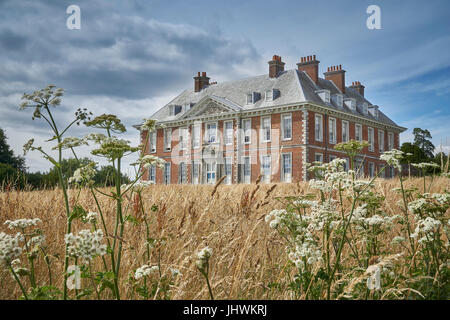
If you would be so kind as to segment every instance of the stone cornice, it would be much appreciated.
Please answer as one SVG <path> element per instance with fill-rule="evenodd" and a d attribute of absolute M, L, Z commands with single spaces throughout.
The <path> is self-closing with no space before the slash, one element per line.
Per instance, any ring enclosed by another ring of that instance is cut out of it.
<path fill-rule="evenodd" d="M 257 116 L 282 113 L 290 111 L 309 110 L 327 114 L 338 117 L 338 118 L 371 126 L 372 127 L 383 129 L 388 129 L 396 133 L 404 132 L 407 128 L 388 124 L 383 122 L 373 120 L 366 118 L 340 110 L 326 106 L 311 102 L 305 102 L 301 103 L 282 105 L 253 109 L 244 109 L 239 111 L 198 116 L 186 119 L 181 119 L 165 121 L 161 121 L 157 123 L 157 127 L 167 126 L 168 127 L 175 127 L 189 125 L 199 121 L 204 122 L 223 120 L 230 120 L 239 117 Z M 133 126 L 138 129 L 141 126 Z M 220 103 L 215 101 L 215 103 L 221 104 Z"/>

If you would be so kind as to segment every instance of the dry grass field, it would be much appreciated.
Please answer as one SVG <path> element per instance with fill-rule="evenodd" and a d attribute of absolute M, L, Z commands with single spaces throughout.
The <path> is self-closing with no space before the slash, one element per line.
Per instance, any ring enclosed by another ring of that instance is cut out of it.
<path fill-rule="evenodd" d="M 204 279 L 195 266 L 196 253 L 206 245 L 214 249 L 210 262 L 210 282 L 216 299 L 294 299 L 292 293 L 283 286 L 289 276 L 284 269 L 288 262 L 285 248 L 286 244 L 277 232 L 269 227 L 264 218 L 271 210 L 284 207 L 276 197 L 295 196 L 313 192 L 306 183 L 293 184 L 274 184 L 219 186 L 216 191 L 213 186 L 169 185 L 159 185 L 148 187 L 143 194 L 143 204 L 149 215 L 151 238 L 166 239 L 163 244 L 152 249 L 150 263 L 157 263 L 160 256 L 161 269 L 164 274 L 171 267 L 179 269 L 181 273 L 174 282 L 170 290 L 172 299 L 209 299 L 208 290 Z M 56 189 L 49 191 L 13 191 L 0 193 L 0 231 L 11 233 L 4 225 L 4 221 L 22 218 L 41 218 L 40 228 L 45 232 L 48 251 L 55 254 L 51 256 L 53 284 L 61 287 L 64 262 L 64 239 L 66 219 L 62 193 Z M 122 276 L 125 280 L 132 277 L 133 271 L 144 263 L 145 239 L 145 225 L 128 222 L 126 226 L 123 242 L 124 248 Z M 376 189 L 386 197 L 383 208 L 387 214 L 399 214 L 396 204 L 402 195 L 391 191 L 399 185 L 399 179 L 387 180 L 376 180 Z M 0 299 L 14 299 L 20 296 L 20 290 L 7 270 L 2 269 L 0 275 Z M 103 196 L 99 198 L 111 230 L 115 215 L 115 202 Z M 80 202 L 86 210 L 96 211 L 94 199 L 87 188 L 80 193 Z M 443 192 L 450 189 L 450 178 L 436 178 L 431 187 L 431 192 Z M 121 281 L 122 298 L 130 299 L 137 298 L 128 281 Z M 47 266 L 40 260 L 36 267 L 36 278 L 49 280 Z M 407 179 L 405 183 L 407 188 L 415 186 L 421 190 L 423 179 Z M 343 253 L 343 261 L 350 259 L 350 250 L 346 247 Z M 128 214 L 134 215 L 133 204 L 128 198 Z M 84 228 L 80 221 L 75 221 L 74 232 Z M 72 204 L 78 192 L 72 189 L 69 194 Z M 112 298 L 109 292 L 105 291 L 104 298 Z M 94 260 L 100 270 L 101 259 Z M 158 205 L 158 211 L 149 210 L 154 205 Z M 386 233 L 387 242 L 394 237 Z"/>

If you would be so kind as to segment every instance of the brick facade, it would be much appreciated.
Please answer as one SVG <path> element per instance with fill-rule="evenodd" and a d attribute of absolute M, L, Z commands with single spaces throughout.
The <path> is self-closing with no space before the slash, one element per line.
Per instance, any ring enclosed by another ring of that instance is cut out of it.
<path fill-rule="evenodd" d="M 236 118 L 212 121 L 217 124 L 217 135 L 219 142 L 214 144 L 220 153 L 220 158 L 232 158 L 232 166 L 231 183 L 238 183 L 242 181 L 242 169 L 238 162 L 238 158 L 249 156 L 251 160 L 251 182 L 255 182 L 261 173 L 261 156 L 265 154 L 271 154 L 271 167 L 272 171 L 270 182 L 281 182 L 281 153 L 292 153 L 292 182 L 303 181 L 307 175 L 305 171 L 305 162 L 311 163 L 315 161 L 316 154 L 321 154 L 324 162 L 329 162 L 331 157 L 346 158 L 345 154 L 334 149 L 335 144 L 342 142 L 342 119 L 335 115 L 331 116 L 336 120 L 336 143 L 330 143 L 328 138 L 329 130 L 328 125 L 330 116 L 324 113 L 301 110 L 277 113 L 267 115 Z M 202 148 L 209 144 L 203 142 L 205 135 L 205 122 L 200 124 L 201 147 L 194 150 L 192 143 L 192 135 L 193 125 L 181 126 L 188 129 L 189 137 L 186 150 L 179 150 L 179 133 L 180 127 L 172 127 L 171 151 L 164 151 L 164 128 L 157 129 L 156 150 L 153 154 L 171 163 L 171 172 L 170 183 L 175 184 L 179 182 L 179 173 L 180 161 L 184 161 L 186 168 L 186 183 L 192 183 L 192 161 L 202 161 Z M 364 161 L 364 175 L 369 177 L 369 163 L 373 163 L 375 173 L 386 164 L 379 159 L 378 131 L 383 130 L 385 150 L 388 146 L 388 132 L 394 133 L 394 148 L 399 149 L 399 134 L 388 129 L 371 126 L 374 130 L 374 151 L 365 148 L 360 156 Z M 281 115 L 291 115 L 292 123 L 292 139 L 281 140 Z M 238 131 L 243 119 L 251 119 L 251 142 L 247 144 L 242 143 Z M 270 117 L 271 123 L 271 142 L 262 141 L 261 126 L 264 117 Z M 233 145 L 224 145 L 224 125 L 225 121 L 233 121 Z M 315 132 L 315 114 L 320 114 L 323 119 L 322 123 L 323 133 L 322 141 L 316 141 Z M 355 122 L 346 119 L 349 125 L 349 139 L 355 139 Z M 157 169 L 156 174 L 156 183 L 164 183 L 164 170 Z M 146 153 L 149 153 L 149 139 L 146 131 L 141 135 L 142 141 L 145 145 Z M 362 126 L 363 140 L 368 140 L 368 125 L 359 122 Z M 225 173 L 223 167 L 221 172 L 216 172 L 215 182 Z M 145 172 L 143 179 L 149 179 L 149 173 Z"/>

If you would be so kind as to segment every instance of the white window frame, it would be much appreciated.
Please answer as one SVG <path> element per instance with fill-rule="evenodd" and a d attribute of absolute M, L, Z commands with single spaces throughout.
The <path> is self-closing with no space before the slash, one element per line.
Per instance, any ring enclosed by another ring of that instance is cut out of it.
<path fill-rule="evenodd" d="M 187 166 L 185 162 L 180 162 L 178 168 L 178 182 L 179 184 L 183 184 L 187 183 Z"/>
<path fill-rule="evenodd" d="M 233 158 L 231 157 L 225 157 L 224 160 L 224 173 L 226 177 L 225 180 L 225 184 L 229 185 L 232 184 L 233 163 Z M 228 173 L 227 166 L 229 166 L 230 170 Z"/>
<path fill-rule="evenodd" d="M 149 175 L 149 179 L 148 180 L 154 183 L 156 183 L 156 165 L 153 165 L 148 168 Z"/>
<path fill-rule="evenodd" d="M 269 183 L 271 182 L 272 170 L 272 159 L 271 154 L 263 154 L 265 155 L 261 155 L 261 160 L 260 158 L 261 166 L 260 164 L 261 169 L 262 181 L 265 183 Z M 265 169 L 267 168 L 266 163 L 267 159 L 268 161 L 268 174 L 266 175 Z"/>
<path fill-rule="evenodd" d="M 188 132 L 188 128 L 186 127 L 181 127 L 177 130 L 179 130 L 179 140 L 180 150 L 187 150 Z"/>
<path fill-rule="evenodd" d="M 172 128 L 165 128 L 164 131 L 164 151 L 166 152 L 171 151 L 172 143 Z"/>
<path fill-rule="evenodd" d="M 343 106 L 343 102 L 344 98 L 342 94 L 336 94 L 336 103 L 338 106 L 338 107 L 342 108 Z"/>
<path fill-rule="evenodd" d="M 227 120 L 229 121 L 224 121 L 224 129 L 223 127 L 224 133 L 224 144 L 227 145 L 233 145 L 234 132 L 233 125 L 233 120 Z M 230 124 L 231 122 L 231 129 L 227 129 L 227 124 Z"/>
<path fill-rule="evenodd" d="M 252 118 L 245 118 L 247 119 L 242 119 L 242 143 L 245 144 L 251 144 L 252 126 Z M 249 123 L 249 128 L 246 128 L 246 127 L 245 123 Z M 248 141 L 246 141 L 246 137 L 248 137 Z M 248 136 L 247 134 L 248 132 Z"/>
<path fill-rule="evenodd" d="M 384 152 L 384 131 L 382 130 L 378 130 L 378 143 L 379 151 L 380 153 Z"/>
<path fill-rule="evenodd" d="M 201 124 L 194 124 L 192 127 L 192 143 L 193 149 L 197 149 L 200 148 L 201 140 Z"/>
<path fill-rule="evenodd" d="M 337 159 L 337 156 L 333 155 L 329 155 L 329 162 L 333 161 L 333 160 Z"/>
<path fill-rule="evenodd" d="M 266 117 L 261 117 L 261 131 L 260 129 L 261 141 L 264 142 L 270 142 L 271 140 L 272 135 L 271 134 L 271 116 L 264 116 Z M 264 120 L 267 120 L 268 118 L 269 122 L 268 132 L 267 132 L 267 128 L 264 127 Z M 267 133 L 268 133 L 269 139 L 265 139 L 267 138 Z"/>
<path fill-rule="evenodd" d="M 388 132 L 388 149 L 391 150 L 394 148 L 394 133 L 390 132 Z"/>
<path fill-rule="evenodd" d="M 164 177 L 163 175 L 164 184 L 171 184 L 171 162 L 166 162 L 164 165 Z"/>
<path fill-rule="evenodd" d="M 315 136 L 315 141 L 323 142 L 323 115 L 321 114 L 315 114 L 314 130 Z"/>
<path fill-rule="evenodd" d="M 375 163 L 373 162 L 369 162 L 368 168 L 369 174 L 370 177 L 374 177 L 375 175 Z"/>
<path fill-rule="evenodd" d="M 355 140 L 361 142 L 363 138 L 362 131 L 362 125 L 360 124 L 355 124 Z M 357 136 L 357 132 L 359 131 L 359 137 Z M 359 127 L 359 130 L 358 129 Z"/>
<path fill-rule="evenodd" d="M 218 139 L 217 135 L 218 131 L 218 123 L 216 122 L 207 122 L 209 123 L 205 123 L 205 142 L 208 143 L 218 143 Z M 214 141 L 209 141 L 212 139 L 210 139 L 212 135 L 210 137 L 210 131 L 208 127 L 208 126 L 212 126 L 210 125 L 215 125 L 215 133 L 213 134 L 214 136 Z"/>
<path fill-rule="evenodd" d="M 354 169 L 358 178 L 362 178 L 365 177 L 365 166 L 364 162 L 365 162 L 363 158 L 358 158 L 354 160 Z"/>
<path fill-rule="evenodd" d="M 395 176 L 395 168 L 393 166 L 389 166 L 389 174 L 390 178 L 394 178 Z"/>
<path fill-rule="evenodd" d="M 256 103 L 254 101 L 255 96 L 254 98 L 254 93 L 247 93 L 246 96 L 246 104 L 252 104 Z M 250 99 L 248 98 L 251 97 Z"/>
<path fill-rule="evenodd" d="M 345 120 L 342 120 L 342 142 L 348 142 L 349 140 L 349 122 Z M 345 123 L 346 130 L 344 130 L 344 125 Z"/>
<path fill-rule="evenodd" d="M 265 101 L 273 101 L 274 91 L 273 89 L 269 90 L 266 90 L 265 93 Z M 269 92 L 269 96 L 268 94 Z"/>
<path fill-rule="evenodd" d="M 292 140 L 293 132 L 292 133 L 293 129 L 292 113 L 284 113 L 286 114 L 281 114 L 281 127 L 282 141 L 287 141 Z M 290 137 L 286 137 L 285 132 L 284 118 L 286 118 L 286 117 L 290 119 Z"/>
<path fill-rule="evenodd" d="M 365 101 L 362 105 L 363 113 L 364 115 L 368 115 L 368 103 L 366 102 Z"/>
<path fill-rule="evenodd" d="M 314 157 L 314 161 L 316 162 L 323 163 L 323 157 L 324 159 L 323 154 L 324 153 L 315 153 Z M 321 160 L 317 160 L 318 156 L 320 159 Z"/>
<path fill-rule="evenodd" d="M 192 175 L 191 182 L 192 184 L 196 185 L 201 184 L 201 162 L 197 160 L 193 160 L 195 161 L 192 161 L 192 170 L 191 177 Z M 197 176 L 196 174 L 197 172 Z"/>
<path fill-rule="evenodd" d="M 211 162 L 207 162 L 205 163 L 206 169 L 206 183 L 209 184 L 215 184 L 217 180 L 217 162 L 213 161 Z M 214 175 L 214 179 L 210 178 L 209 180 L 208 175 L 211 174 L 211 178 L 213 174 Z"/>
<path fill-rule="evenodd" d="M 336 122 L 336 118 L 330 117 L 329 116 L 328 123 L 328 129 L 329 143 L 334 144 L 336 144 L 337 140 L 336 134 L 337 128 Z"/>
<path fill-rule="evenodd" d="M 350 168 L 350 159 L 348 158 L 343 158 L 347 161 L 346 162 L 344 165 L 344 171 L 348 171 Z"/>
<path fill-rule="evenodd" d="M 290 183 L 292 182 L 292 173 L 293 165 L 292 152 L 289 152 L 285 153 L 281 153 L 281 173 L 280 171 L 281 176 L 280 178 L 281 182 Z M 290 162 L 290 168 L 289 173 L 285 172 L 285 165 L 284 156 L 289 156 Z"/>
<path fill-rule="evenodd" d="M 251 157 L 249 156 L 246 156 L 242 157 L 242 182 L 246 184 L 247 184 L 251 183 L 251 168 L 252 170 Z M 248 159 L 248 167 L 249 165 L 248 171 L 249 175 L 248 176 L 244 173 L 246 173 L 246 159 Z"/>
<path fill-rule="evenodd" d="M 149 135 L 148 139 L 149 141 L 149 153 L 156 153 L 157 143 L 157 132 L 156 130 L 148 133 Z"/>
<path fill-rule="evenodd" d="M 369 145 L 368 149 L 370 152 L 374 152 L 374 128 L 370 127 L 367 128 L 368 134 L 368 139 Z"/>

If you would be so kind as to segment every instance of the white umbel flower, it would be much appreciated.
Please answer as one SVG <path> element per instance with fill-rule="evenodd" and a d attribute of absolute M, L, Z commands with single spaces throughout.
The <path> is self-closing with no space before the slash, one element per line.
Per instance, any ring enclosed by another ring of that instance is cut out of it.
<path fill-rule="evenodd" d="M 204 248 L 198 252 L 197 256 L 198 258 L 196 262 L 196 266 L 197 266 L 199 270 L 204 271 L 208 263 L 213 251 L 212 250 L 210 247 L 206 247 Z"/>
<path fill-rule="evenodd" d="M 1 232 L 0 235 L 0 264 L 4 264 L 8 265 L 12 261 L 18 258 L 22 253 L 22 247 L 19 243 L 25 240 L 21 233 L 18 233 L 14 236 Z"/>
<path fill-rule="evenodd" d="M 140 267 L 135 271 L 135 275 L 134 276 L 136 280 L 138 280 L 142 278 L 150 275 L 154 273 L 158 273 L 159 271 L 159 267 L 155 265 L 155 266 L 144 265 Z"/>
<path fill-rule="evenodd" d="M 101 256 L 106 254 L 106 245 L 102 243 L 103 237 L 103 233 L 101 229 L 92 232 L 87 229 L 85 230 L 81 230 L 78 235 L 66 234 L 65 239 L 66 244 L 68 244 L 68 251 L 69 255 L 75 258 L 81 258 L 85 260 L 92 260 L 96 256 L 100 255 Z"/>
<path fill-rule="evenodd" d="M 9 229 L 24 229 L 35 226 L 42 221 L 38 218 L 33 218 L 35 219 L 25 219 L 9 220 L 5 221 L 5 223 L 4 224 L 8 226 Z"/>

